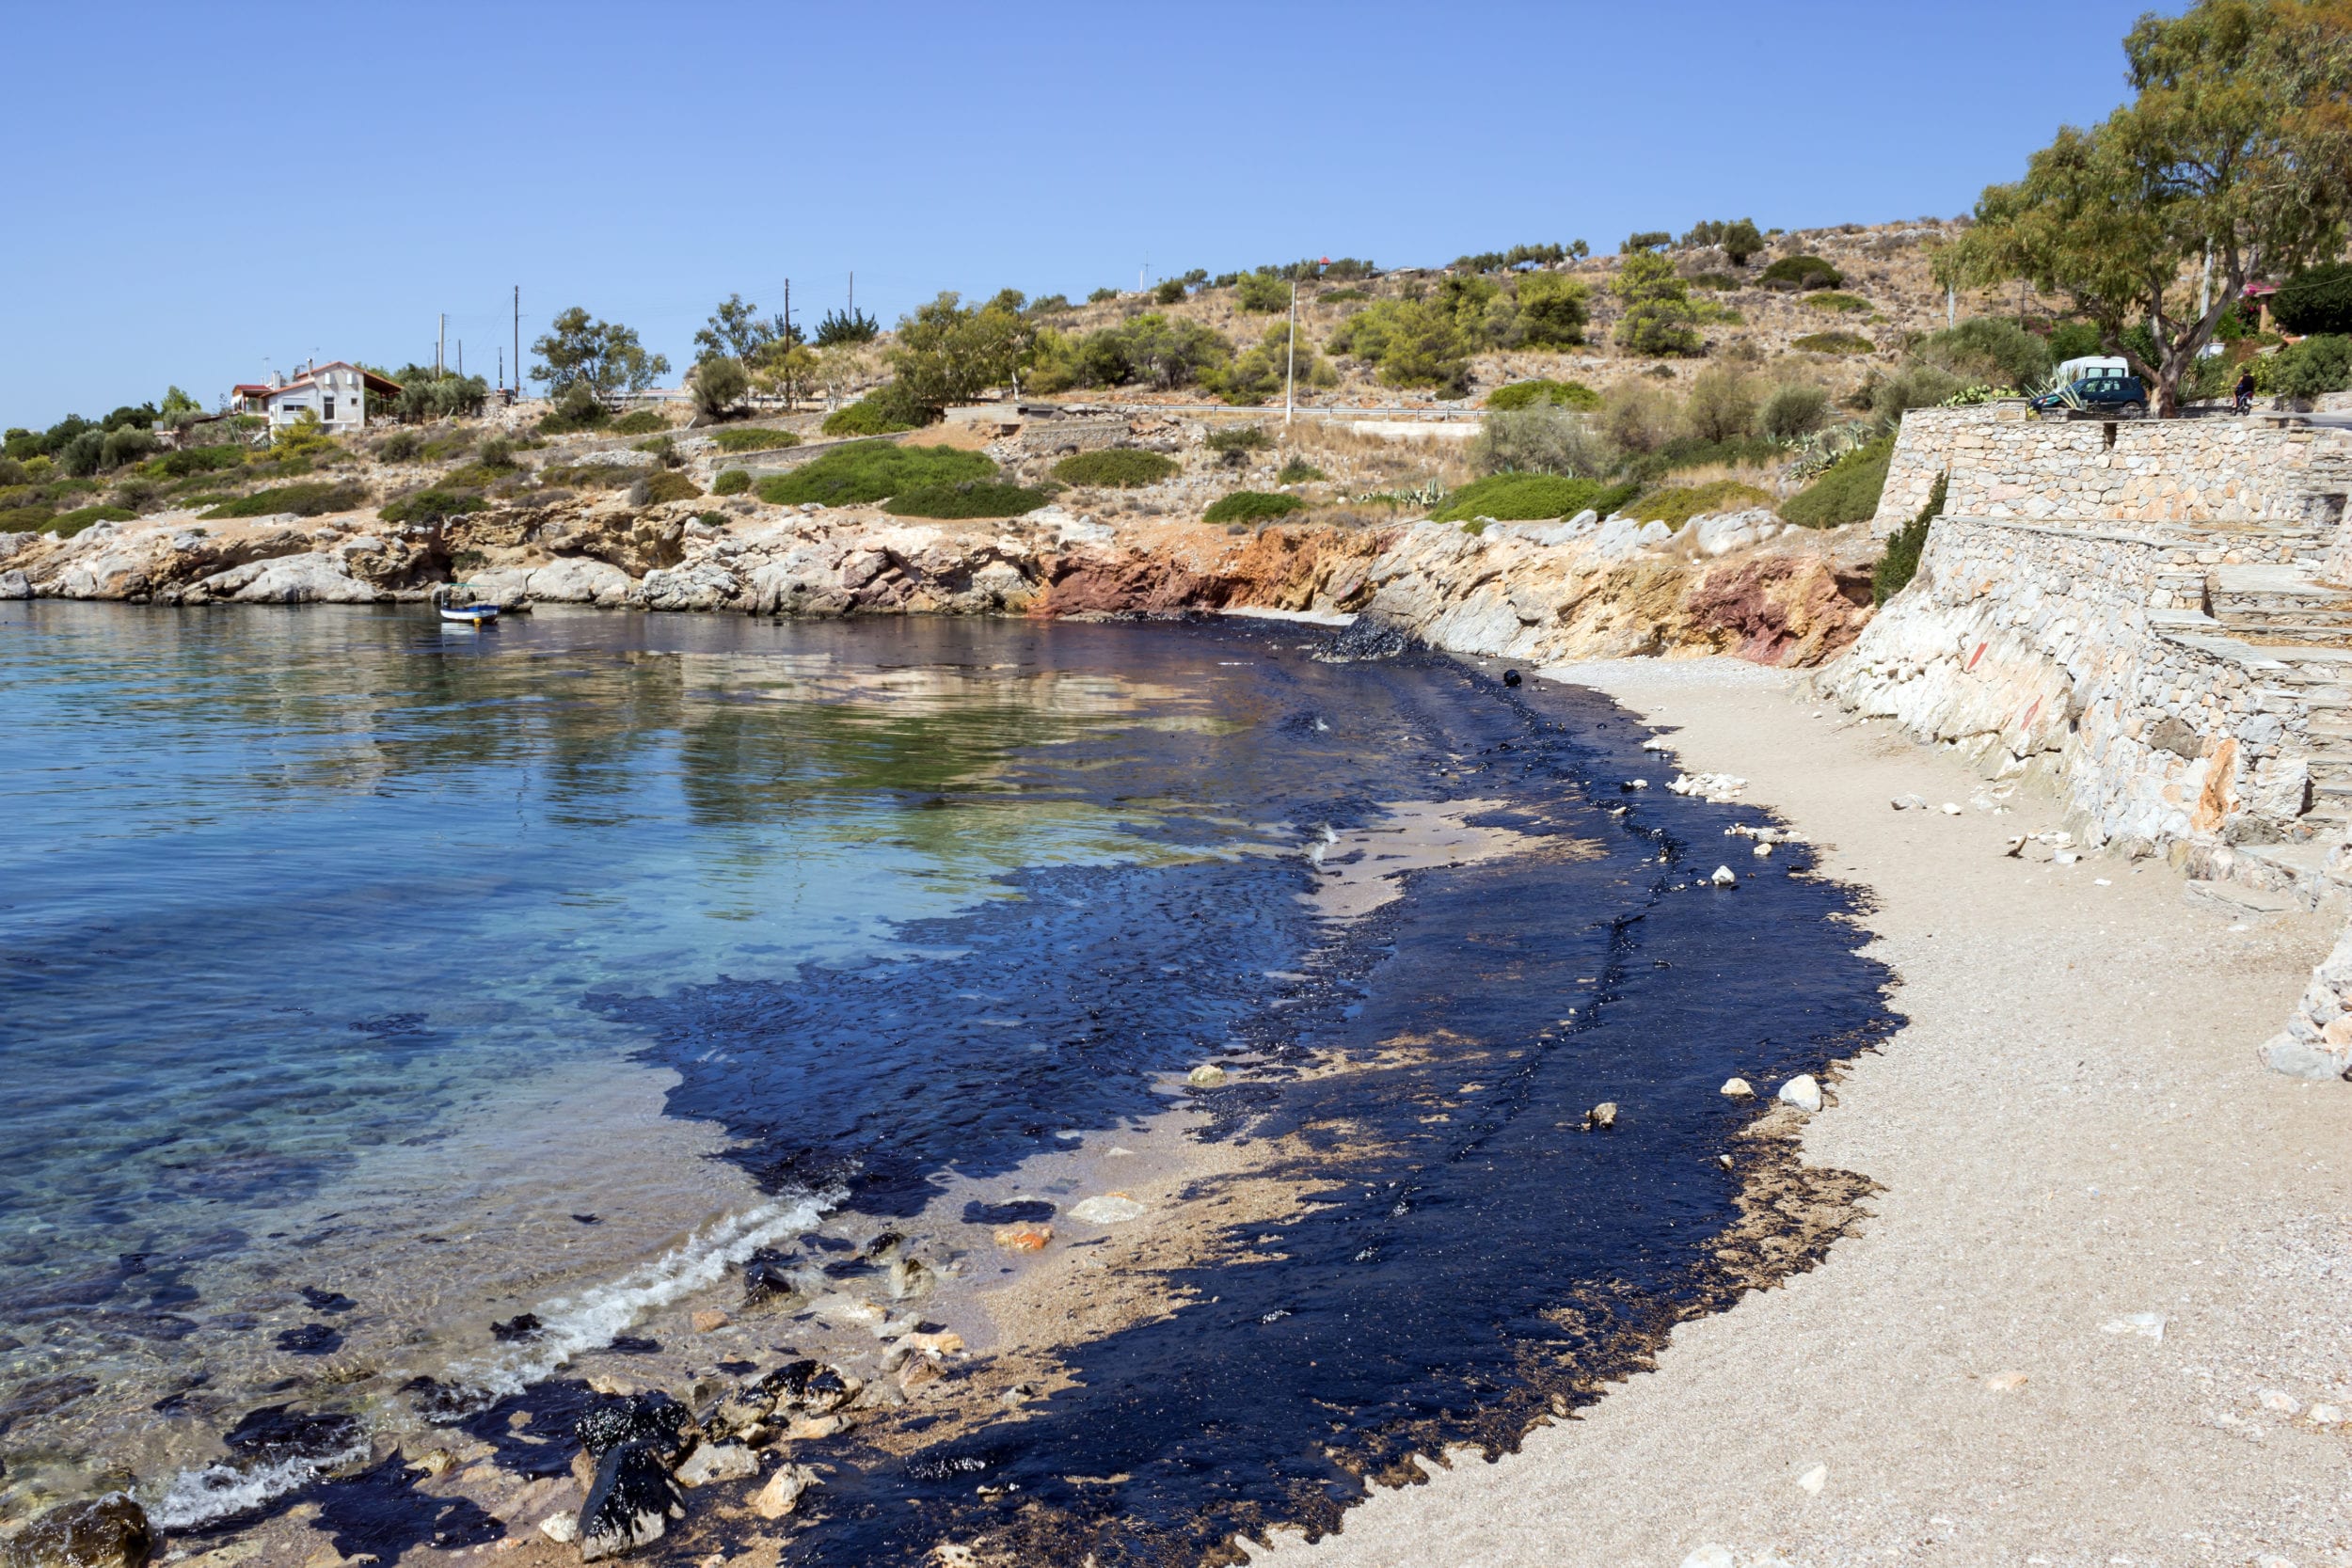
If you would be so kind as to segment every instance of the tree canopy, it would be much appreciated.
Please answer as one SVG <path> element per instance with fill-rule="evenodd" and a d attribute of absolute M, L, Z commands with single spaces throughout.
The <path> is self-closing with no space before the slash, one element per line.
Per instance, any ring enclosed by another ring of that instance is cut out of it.
<path fill-rule="evenodd" d="M 623 390 L 641 391 L 672 368 L 665 356 L 645 352 L 635 330 L 619 324 L 594 320 L 585 309 L 575 306 L 558 314 L 550 325 L 551 330 L 532 342 L 532 351 L 541 360 L 531 367 L 530 377 L 547 385 L 551 398 L 561 398 L 576 382 L 584 385 L 601 400 Z"/>
<path fill-rule="evenodd" d="M 2145 16 L 2122 40 L 2135 98 L 2090 130 L 2069 126 L 2031 159 L 2022 181 L 1987 188 L 1978 205 L 1976 226 L 1937 259 L 1941 279 L 1961 285 L 2020 279 L 2064 296 L 2097 327 L 2108 351 L 2127 353 L 2154 388 L 2159 414 L 2177 411 L 2182 381 L 2249 281 L 2285 275 L 2341 250 L 2352 199 L 2352 4 L 2345 0 L 2201 0 L 2180 18 Z M 2144 353 L 2126 340 L 2127 329 L 2145 325 Z M 2199 309 L 2206 256 L 2212 266 L 2211 291 Z"/>
<path fill-rule="evenodd" d="M 756 305 L 743 300 L 739 293 L 732 293 L 716 308 L 705 325 L 694 334 L 698 362 L 727 356 L 748 366 L 774 342 L 797 343 L 803 341 L 803 331 L 780 315 L 759 318 Z"/>

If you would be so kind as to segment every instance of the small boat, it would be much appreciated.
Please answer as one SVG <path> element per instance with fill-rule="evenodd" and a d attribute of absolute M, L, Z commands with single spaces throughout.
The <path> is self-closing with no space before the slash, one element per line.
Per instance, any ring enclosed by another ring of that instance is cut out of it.
<path fill-rule="evenodd" d="M 477 626 L 496 623 L 501 608 L 495 603 L 471 599 L 474 589 L 470 582 L 459 581 L 446 585 L 437 595 L 438 613 L 442 621 L 468 624 Z"/>

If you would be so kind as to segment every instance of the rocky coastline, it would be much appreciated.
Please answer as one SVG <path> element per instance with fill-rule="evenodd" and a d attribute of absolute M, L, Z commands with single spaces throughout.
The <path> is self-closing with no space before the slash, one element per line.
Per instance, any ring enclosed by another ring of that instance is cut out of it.
<path fill-rule="evenodd" d="M 897 518 L 873 508 L 775 508 L 747 499 L 637 507 L 623 500 L 567 498 L 424 524 L 389 524 L 371 513 L 206 522 L 188 513 L 94 525 L 74 535 L 0 534 L 0 598 L 119 601 L 161 606 L 422 603 L 453 578 L 510 610 L 534 604 L 796 616 L 889 614 L 1127 615 L 1255 610 L 1340 615 L 1363 613 L 1440 650 L 1538 661 L 1642 654 L 1726 654 L 1774 665 L 1816 665 L 1851 642 L 1868 618 L 1870 541 L 1860 528 L 1817 533 L 1785 527 L 1762 512 L 1695 517 L 1678 529 L 1594 516 L 1534 524 L 1279 525 L 1239 533 L 1184 520 L 1104 523 L 1055 507 L 1009 521 L 930 523 Z"/>

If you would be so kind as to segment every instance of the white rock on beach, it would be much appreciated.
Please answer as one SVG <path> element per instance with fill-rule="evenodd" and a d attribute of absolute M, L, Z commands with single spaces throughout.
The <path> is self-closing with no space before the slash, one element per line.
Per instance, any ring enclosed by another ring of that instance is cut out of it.
<path fill-rule="evenodd" d="M 690 1489 L 743 1479 L 757 1473 L 758 1462 L 747 1447 L 736 1443 L 702 1443 L 674 1473 L 680 1484 Z"/>
<path fill-rule="evenodd" d="M 1696 1548 L 1683 1560 L 1680 1568 L 1739 1568 L 1735 1557 L 1726 1547 L 1709 1544 Z"/>
<path fill-rule="evenodd" d="M 2142 1312 L 2126 1315 L 2107 1322 L 2102 1325 L 2103 1331 L 2110 1334 L 2144 1337 L 2161 1342 L 2166 1321 L 2162 1314 Z"/>
<path fill-rule="evenodd" d="M 1122 1194 L 1115 1193 L 1084 1200 L 1073 1206 L 1068 1212 L 1072 1218 L 1089 1224 L 1117 1224 L 1139 1218 L 1147 1212 L 1146 1207 Z"/>
<path fill-rule="evenodd" d="M 1225 1069 L 1213 1064 L 1203 1064 L 1193 1069 L 1187 1075 L 1187 1082 L 1194 1086 L 1212 1087 L 1223 1085 L 1227 1080 L 1228 1075 Z"/>
<path fill-rule="evenodd" d="M 578 1522 L 575 1516 L 567 1513 L 558 1513 L 541 1520 L 538 1528 L 550 1540 L 560 1544 L 569 1544 L 578 1538 Z"/>
<path fill-rule="evenodd" d="M 1812 1074 L 1801 1074 L 1785 1083 L 1776 1095 L 1778 1100 L 1809 1113 L 1819 1112 L 1823 1102 L 1820 1085 Z"/>
<path fill-rule="evenodd" d="M 1735 1076 L 1725 1081 L 1719 1091 L 1723 1096 L 1732 1098 L 1753 1098 L 1756 1091 L 1750 1084 L 1742 1078 Z"/>
<path fill-rule="evenodd" d="M 750 1499 L 752 1511 L 763 1519 L 773 1520 L 787 1516 L 793 1513 L 802 1495 L 811 1488 L 821 1484 L 820 1478 L 807 1466 L 787 1464 Z"/>
<path fill-rule="evenodd" d="M 1727 865 L 1719 865 L 1709 879 L 1716 887 L 1728 887 L 1737 882 L 1737 877 Z"/>
<path fill-rule="evenodd" d="M 1797 1484 L 1810 1495 L 1818 1495 L 1823 1488 L 1828 1478 L 1827 1465 L 1816 1464 L 1798 1478 Z"/>

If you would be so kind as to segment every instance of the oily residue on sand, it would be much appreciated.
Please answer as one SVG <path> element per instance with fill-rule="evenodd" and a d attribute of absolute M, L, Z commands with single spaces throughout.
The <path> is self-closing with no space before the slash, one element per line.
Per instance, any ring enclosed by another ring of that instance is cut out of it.
<path fill-rule="evenodd" d="M 1250 1145 L 1299 1201 L 1230 1225 L 1199 1184 L 1196 1244 L 1161 1283 L 1172 1309 L 1061 1348 L 1053 1392 L 932 1445 L 844 1435 L 796 1453 L 841 1466 L 791 1526 L 790 1560 L 914 1564 L 946 1542 L 1019 1560 L 1171 1563 L 1239 1560 L 1233 1539 L 1282 1526 L 1327 1531 L 1371 1481 L 1409 1482 L 1454 1446 L 1501 1451 L 1642 1362 L 1675 1323 L 1805 1265 L 1851 1220 L 1867 1182 L 1800 1165 L 1772 1119 L 1717 1091 L 1734 1073 L 1767 1085 L 1867 1048 L 1888 1029 L 1882 968 L 1858 957 L 1854 895 L 1814 877 L 1802 846 L 1758 860 L 1724 829 L 1757 813 L 1623 785 L 1659 769 L 1639 727 L 1601 697 L 1573 689 L 1510 689 L 1462 663 L 1411 654 L 1378 665 L 1327 665 L 1261 630 L 1126 628 L 1120 656 L 1152 657 L 1169 638 L 1251 661 L 1228 692 L 1224 734 L 1136 734 L 1062 746 L 1029 780 L 1105 801 L 1150 793 L 1172 845 L 1197 834 L 1202 856 L 1152 866 L 1068 867 L 1009 877 L 1020 896 L 900 930 L 918 958 L 612 1002 L 681 1076 L 671 1108 L 726 1125 L 732 1158 L 774 1191 L 839 1183 L 849 1211 L 909 1217 L 949 1182 L 1009 1172 L 1077 1133 L 1137 1129 L 1168 1104 L 1168 1075 L 1212 1057 L 1232 1069 L 1223 1085 L 1190 1090 L 1205 1137 Z M 1359 900 L 1333 922 L 1308 901 L 1321 876 L 1305 851 L 1381 828 L 1396 801 L 1509 836 L 1504 853 L 1454 855 L 1406 875 L 1405 897 Z M 1297 856 L 1217 855 L 1210 820 L 1292 823 Z M 680 1550 L 714 1550 L 749 1528 L 720 1515 L 687 1526 Z M 963 1374 L 982 1409 L 1012 1373 L 983 1358 Z M 1586 1112 L 1603 1101 L 1619 1107 L 1613 1127 L 1589 1131 Z M 1736 859 L 1738 882 L 1718 888 L 1709 874 Z M 1202 802 L 1192 827 L 1168 799 Z"/>

